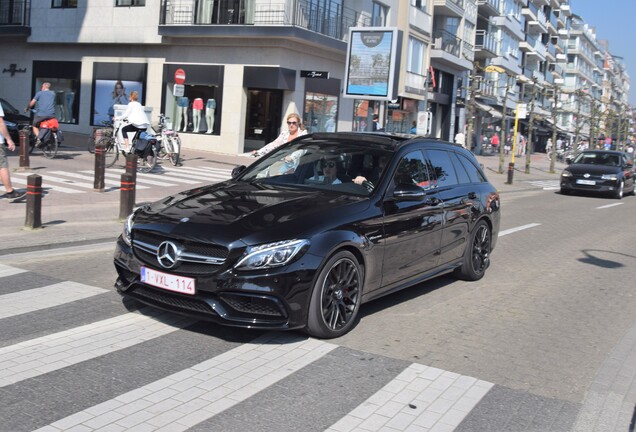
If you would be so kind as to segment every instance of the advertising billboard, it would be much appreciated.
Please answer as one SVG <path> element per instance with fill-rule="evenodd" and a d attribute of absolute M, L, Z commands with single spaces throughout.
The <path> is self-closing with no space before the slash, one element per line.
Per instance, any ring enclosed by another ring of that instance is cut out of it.
<path fill-rule="evenodd" d="M 399 34 L 397 28 L 379 27 L 350 28 L 345 77 L 345 97 L 373 100 L 395 100 L 395 76 L 397 64 L 398 44 L 398 38 Z"/>

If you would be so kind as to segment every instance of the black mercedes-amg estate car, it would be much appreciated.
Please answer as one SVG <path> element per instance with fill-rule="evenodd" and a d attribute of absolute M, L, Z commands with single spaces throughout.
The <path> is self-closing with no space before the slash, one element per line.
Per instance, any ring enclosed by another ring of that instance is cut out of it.
<path fill-rule="evenodd" d="M 314 337 L 331 338 L 346 334 L 354 325 L 362 303 L 450 272 L 465 280 L 479 280 L 489 266 L 500 223 L 500 200 L 497 190 L 489 183 L 473 155 L 460 146 L 428 138 L 374 133 L 319 133 L 299 138 L 272 151 L 249 166 L 236 167 L 231 180 L 185 191 L 139 208 L 129 217 L 117 244 L 114 261 L 118 276 L 116 287 L 121 294 L 151 306 L 227 325 L 265 329 L 303 329 Z"/>

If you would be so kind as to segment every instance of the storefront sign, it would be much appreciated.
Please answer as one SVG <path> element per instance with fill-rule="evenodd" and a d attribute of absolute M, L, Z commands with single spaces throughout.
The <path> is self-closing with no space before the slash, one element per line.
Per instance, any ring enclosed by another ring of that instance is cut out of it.
<path fill-rule="evenodd" d="M 185 71 L 182 69 L 177 69 L 174 74 L 174 77 L 175 83 L 180 85 L 184 84 L 186 76 Z"/>
<path fill-rule="evenodd" d="M 301 70 L 300 73 L 300 77 L 303 78 L 315 78 L 328 79 L 329 77 L 329 72 L 323 71 L 313 71 Z"/>
<path fill-rule="evenodd" d="M 182 84 L 174 84 L 173 91 L 173 95 L 176 97 L 180 97 L 184 96 L 184 90 L 185 86 Z"/>

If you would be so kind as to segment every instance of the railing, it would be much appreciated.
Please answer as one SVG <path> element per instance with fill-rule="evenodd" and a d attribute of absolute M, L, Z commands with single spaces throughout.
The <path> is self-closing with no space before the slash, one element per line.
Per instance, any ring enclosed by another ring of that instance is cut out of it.
<path fill-rule="evenodd" d="M 14 0 L 13 2 L 7 1 L 0 1 L 0 26 L 17 26 L 26 27 L 30 26 L 30 12 L 31 8 L 30 6 L 31 0 Z"/>
<path fill-rule="evenodd" d="M 486 4 L 489 4 L 492 8 L 497 10 L 498 11 L 500 10 L 500 6 L 501 0 L 477 0 L 477 4 L 478 6 Z"/>
<path fill-rule="evenodd" d="M 437 30 L 433 32 L 433 36 L 435 49 L 442 50 L 459 58 L 460 53 L 461 39 L 457 37 L 453 34 L 445 30 Z"/>
<path fill-rule="evenodd" d="M 239 9 L 220 9 L 221 2 L 215 2 L 213 7 L 208 6 L 211 2 L 204 2 L 197 0 L 162 0 L 160 20 L 160 25 L 276 25 L 300 27 L 341 40 L 346 39 L 350 27 L 367 27 L 372 25 L 370 13 L 361 12 L 335 4 L 325 5 L 319 5 L 307 0 L 295 0 L 288 2 L 273 0 L 267 1 L 243 0 Z"/>
<path fill-rule="evenodd" d="M 463 9 L 464 9 L 464 0 L 435 0 L 434 3 L 436 5 L 442 5 L 446 3 L 452 3 Z"/>
<path fill-rule="evenodd" d="M 493 53 L 497 53 L 497 41 L 493 35 L 486 30 L 476 30 L 475 39 L 475 47 L 478 48 L 487 50 Z"/>
<path fill-rule="evenodd" d="M 465 59 L 472 62 L 474 59 L 475 50 L 473 45 L 465 41 L 463 41 L 463 50 L 462 52 Z"/>

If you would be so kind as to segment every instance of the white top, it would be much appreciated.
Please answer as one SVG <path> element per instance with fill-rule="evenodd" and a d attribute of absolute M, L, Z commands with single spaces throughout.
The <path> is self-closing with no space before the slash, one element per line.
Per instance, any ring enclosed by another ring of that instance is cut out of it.
<path fill-rule="evenodd" d="M 142 105 L 137 101 L 132 101 L 128 103 L 126 110 L 121 117 L 118 117 L 117 120 L 127 119 L 130 123 L 139 128 L 148 128 L 150 124 L 147 117 Z"/>

